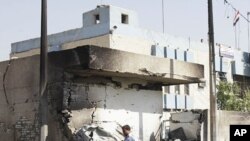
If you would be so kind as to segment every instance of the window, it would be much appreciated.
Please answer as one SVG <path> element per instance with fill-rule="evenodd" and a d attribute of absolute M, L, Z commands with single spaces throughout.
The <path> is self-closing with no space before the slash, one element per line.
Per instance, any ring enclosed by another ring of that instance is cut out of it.
<path fill-rule="evenodd" d="M 218 76 L 221 81 L 227 81 L 226 74 L 227 73 L 222 72 L 218 72 Z"/>
<path fill-rule="evenodd" d="M 180 86 L 179 85 L 175 85 L 175 94 L 180 94 Z"/>
<path fill-rule="evenodd" d="M 168 86 L 164 86 L 164 93 L 168 93 L 166 94 L 170 93 L 170 87 Z"/>
<path fill-rule="evenodd" d="M 198 83 L 198 88 L 202 89 L 206 87 L 206 82 L 200 82 L 202 83 Z"/>
<path fill-rule="evenodd" d="M 122 14 L 121 17 L 121 23 L 126 24 L 128 24 L 128 15 L 124 14 Z"/>
<path fill-rule="evenodd" d="M 189 95 L 189 84 L 185 84 L 184 87 L 184 94 Z"/>
<path fill-rule="evenodd" d="M 95 24 L 99 24 L 100 22 L 100 18 L 99 14 L 96 14 L 95 17 Z"/>

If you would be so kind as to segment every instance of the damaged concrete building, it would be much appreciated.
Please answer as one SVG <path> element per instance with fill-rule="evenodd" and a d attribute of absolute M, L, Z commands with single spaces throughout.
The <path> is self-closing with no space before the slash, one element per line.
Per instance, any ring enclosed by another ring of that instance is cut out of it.
<path fill-rule="evenodd" d="M 109 5 L 100 5 L 95 9 L 83 14 L 83 27 L 48 36 L 49 42 L 48 94 L 49 114 L 49 141 L 66 141 L 70 140 L 83 141 L 92 139 L 96 141 L 102 140 L 117 141 L 123 140 L 121 126 L 128 123 L 132 128 L 132 133 L 135 138 L 142 141 L 159 141 L 175 135 L 173 131 L 180 130 L 177 134 L 181 133 L 185 136 L 181 139 L 207 140 L 208 127 L 206 114 L 203 110 L 209 110 L 209 103 L 208 84 L 204 81 L 208 79 L 208 59 L 198 59 L 209 57 L 206 53 L 200 53 L 196 49 L 202 47 L 207 48 L 205 43 L 193 42 L 192 46 L 187 47 L 182 40 L 175 37 L 140 28 L 136 13 L 132 11 Z M 30 39 L 12 44 L 11 58 L 18 58 L 0 63 L 0 85 L 1 105 L 0 112 L 0 136 L 5 141 L 19 140 L 24 141 L 39 140 L 39 58 L 40 38 Z M 189 112 L 180 113 L 180 111 L 189 110 Z"/>

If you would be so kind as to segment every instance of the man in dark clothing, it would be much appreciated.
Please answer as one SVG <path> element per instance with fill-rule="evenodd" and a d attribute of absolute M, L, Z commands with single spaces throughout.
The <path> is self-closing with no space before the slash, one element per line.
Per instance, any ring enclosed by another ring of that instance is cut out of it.
<path fill-rule="evenodd" d="M 129 125 L 124 125 L 122 128 L 123 133 L 125 137 L 124 141 L 136 141 L 130 136 L 129 135 L 131 131 L 131 129 Z"/>

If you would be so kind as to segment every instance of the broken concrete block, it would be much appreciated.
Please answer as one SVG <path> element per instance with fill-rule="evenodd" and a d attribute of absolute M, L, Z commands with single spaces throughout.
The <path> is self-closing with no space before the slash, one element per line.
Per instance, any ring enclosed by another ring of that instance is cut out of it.
<path fill-rule="evenodd" d="M 193 122 L 191 121 L 195 120 L 195 115 L 191 112 L 183 112 L 181 113 L 175 113 L 171 114 L 171 118 L 173 121 L 182 122 Z"/>
<path fill-rule="evenodd" d="M 180 128 L 178 128 L 170 132 L 169 135 L 170 139 L 180 139 L 181 141 L 185 141 L 187 139 L 183 129 L 181 126 Z"/>
<path fill-rule="evenodd" d="M 200 130 L 201 126 L 200 128 L 201 124 L 197 121 L 199 120 L 194 120 L 193 122 L 177 123 L 172 123 L 171 121 L 170 126 L 170 131 L 176 130 L 177 129 L 181 127 L 182 127 L 187 138 L 188 139 L 195 139 L 199 138 L 196 136 L 199 134 Z"/>

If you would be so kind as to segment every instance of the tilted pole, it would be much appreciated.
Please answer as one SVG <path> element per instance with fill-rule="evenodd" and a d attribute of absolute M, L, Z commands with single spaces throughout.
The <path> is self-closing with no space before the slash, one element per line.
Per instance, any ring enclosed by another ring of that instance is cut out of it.
<path fill-rule="evenodd" d="M 40 90 L 39 88 L 40 96 L 40 121 L 41 119 L 40 126 L 40 141 L 47 141 L 48 133 L 48 108 L 47 93 L 46 88 L 47 90 L 47 71 L 48 53 L 47 32 L 47 0 L 42 0 L 41 7 L 41 35 L 40 46 L 41 44 L 40 51 Z"/>

